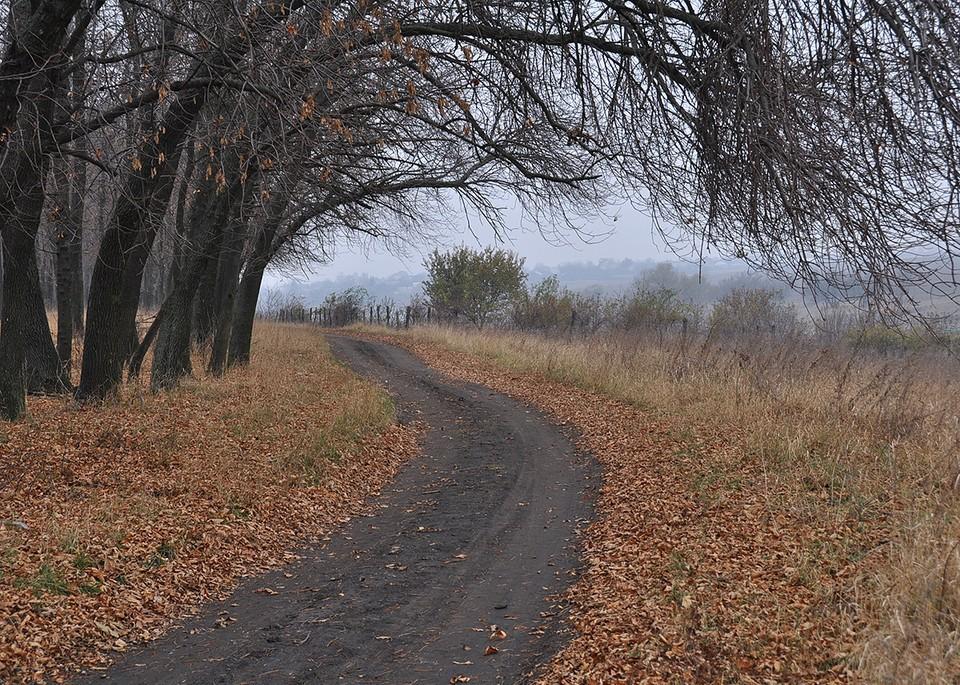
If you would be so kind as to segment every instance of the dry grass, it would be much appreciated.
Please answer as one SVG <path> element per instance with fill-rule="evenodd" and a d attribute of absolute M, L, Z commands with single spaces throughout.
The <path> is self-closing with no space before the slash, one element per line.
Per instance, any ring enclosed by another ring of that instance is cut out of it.
<path fill-rule="evenodd" d="M 815 604 L 797 615 L 823 626 L 816 643 L 797 628 L 787 655 L 817 650 L 826 672 L 797 669 L 793 678 L 818 681 L 831 677 L 888 683 L 951 683 L 960 679 L 959 631 L 960 625 L 960 521 L 957 417 L 960 413 L 956 362 L 936 354 L 884 358 L 847 349 L 813 349 L 776 340 L 658 344 L 638 338 L 551 339 L 511 333 L 420 328 L 404 336 L 409 343 L 436 345 L 515 374 L 524 374 L 609 397 L 643 411 L 634 420 L 662 425 L 674 445 L 667 457 L 683 470 L 684 495 L 714 516 L 760 506 L 763 521 L 779 521 L 769 541 L 758 527 L 755 540 L 765 540 L 756 554 L 786 555 L 782 562 L 766 564 L 789 579 L 782 596 L 773 593 L 762 601 L 780 605 L 778 615 L 790 617 L 792 599 Z M 689 561 L 679 558 L 674 567 L 691 573 Z M 749 669 L 738 676 L 750 682 Z"/>
<path fill-rule="evenodd" d="M 319 331 L 305 327 L 257 324 L 250 368 L 233 371 L 221 379 L 190 378 L 174 392 L 153 396 L 141 385 L 127 385 L 120 397 L 100 407 L 82 408 L 63 398 L 30 398 L 28 419 L 0 427 L 0 522 L 0 654 L 0 682 L 13 683 L 61 677 L 67 668 L 101 662 L 105 653 L 160 634 L 172 618 L 229 589 L 238 577 L 287 560 L 292 544 L 316 537 L 359 510 L 415 449 L 415 431 L 393 424 L 393 407 L 386 393 L 335 363 Z"/>

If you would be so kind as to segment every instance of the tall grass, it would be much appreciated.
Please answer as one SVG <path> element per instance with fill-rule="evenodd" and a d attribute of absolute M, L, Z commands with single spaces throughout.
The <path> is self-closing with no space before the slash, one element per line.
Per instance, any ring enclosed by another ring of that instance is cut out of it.
<path fill-rule="evenodd" d="M 816 520 L 820 526 L 862 530 L 872 542 L 866 549 L 838 536 L 830 545 L 837 567 L 850 573 L 840 597 L 855 644 L 853 663 L 860 676 L 870 682 L 955 682 L 960 675 L 960 578 L 960 528 L 958 430 L 960 369 L 954 359 L 933 349 L 884 356 L 855 345 L 814 346 L 800 339 L 763 336 L 718 339 L 607 334 L 586 338 L 551 338 L 511 332 L 425 327 L 407 333 L 414 339 L 487 359 L 506 369 L 534 373 L 616 398 L 667 418 L 678 431 L 715 431 L 732 439 L 743 459 L 760 460 L 764 475 L 761 484 L 769 507 Z"/>

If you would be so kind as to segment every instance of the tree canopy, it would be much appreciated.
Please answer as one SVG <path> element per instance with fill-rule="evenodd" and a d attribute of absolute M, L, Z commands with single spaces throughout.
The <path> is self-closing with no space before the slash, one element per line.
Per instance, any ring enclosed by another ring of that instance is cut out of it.
<path fill-rule="evenodd" d="M 924 292 L 956 299 L 953 256 L 958 246 L 958 122 L 960 118 L 960 15 L 947 3 L 865 0 L 843 3 L 779 0 L 763 4 L 718 0 L 698 4 L 637 0 L 436 0 L 298 0 L 232 5 L 208 0 L 3 0 L 0 37 L 0 228 L 4 270 L 0 332 L 0 411 L 11 418 L 23 414 L 25 391 L 74 390 L 81 401 L 94 401 L 115 392 L 128 365 L 155 344 L 154 388 L 169 387 L 190 371 L 190 344 L 209 343 L 211 371 L 245 361 L 263 271 L 327 259 L 345 242 L 374 239 L 396 246 L 426 239 L 462 208 L 504 230 L 501 197 L 511 195 L 542 230 L 577 230 L 583 217 L 623 198 L 651 210 L 663 232 L 699 257 L 711 252 L 737 256 L 789 282 L 837 297 L 869 298 L 873 306 L 907 312 Z M 59 335 L 55 347 L 44 314 L 38 272 L 39 238 L 56 235 Z M 84 338 L 79 385 L 71 388 L 68 353 L 74 330 Z M 141 341 L 136 315 L 148 293 L 162 312 Z"/>
<path fill-rule="evenodd" d="M 494 317 L 503 314 L 513 302 L 525 292 L 524 259 L 507 251 L 488 247 L 481 251 L 463 247 L 446 253 L 434 251 L 423 264 L 428 272 L 423 287 L 426 298 L 439 315 L 454 319 L 463 317 L 481 329 Z"/>

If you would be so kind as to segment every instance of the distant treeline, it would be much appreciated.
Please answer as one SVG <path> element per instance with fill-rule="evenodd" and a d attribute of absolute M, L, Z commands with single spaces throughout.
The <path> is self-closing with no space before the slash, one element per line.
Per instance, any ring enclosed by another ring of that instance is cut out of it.
<path fill-rule="evenodd" d="M 844 342 L 892 352 L 937 343 L 953 344 L 955 321 L 952 316 L 931 320 L 924 331 L 904 330 L 884 323 L 880 313 L 848 303 L 832 303 L 816 309 L 803 307 L 791 293 L 748 278 L 728 279 L 713 286 L 668 264 L 659 264 L 643 272 L 626 290 L 615 293 L 571 289 L 554 274 L 532 283 L 520 257 L 501 250 L 476 251 L 462 248 L 448 253 L 433 253 L 426 261 L 427 272 L 419 292 L 407 300 L 371 296 L 364 287 L 351 287 L 328 294 L 318 306 L 310 307 L 297 295 L 275 291 L 267 294 L 261 314 L 265 317 L 335 326 L 365 323 L 402 327 L 427 324 L 506 328 L 550 335 L 579 335 L 603 332 L 623 332 L 652 336 L 660 341 L 676 336 L 724 339 L 802 338 L 820 344 Z M 714 296 L 705 301 L 706 292 Z"/>

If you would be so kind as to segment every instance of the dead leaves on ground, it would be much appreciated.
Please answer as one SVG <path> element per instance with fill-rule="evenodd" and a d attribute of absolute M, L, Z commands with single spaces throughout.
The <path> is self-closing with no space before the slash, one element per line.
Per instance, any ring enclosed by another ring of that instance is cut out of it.
<path fill-rule="evenodd" d="M 819 557 L 809 553 L 844 539 L 866 549 L 886 535 L 882 520 L 869 529 L 805 518 L 768 500 L 769 491 L 759 485 L 764 475 L 757 461 L 737 448 L 737 432 L 691 434 L 664 419 L 606 397 L 530 375 L 507 371 L 484 360 L 399 336 L 388 341 L 407 347 L 435 368 L 456 379 L 482 384 L 540 408 L 559 424 L 575 428 L 579 445 L 596 457 L 604 470 L 595 519 L 582 533 L 585 567 L 566 597 L 576 635 L 546 668 L 541 683 L 726 682 L 841 682 L 853 679 L 853 668 L 846 662 L 854 641 L 844 579 L 849 569 L 812 562 Z"/>
<path fill-rule="evenodd" d="M 258 327 L 251 367 L 218 380 L 200 379 L 173 393 L 154 397 L 128 389 L 129 397 L 95 408 L 77 408 L 57 398 L 32 398 L 29 419 L 0 428 L 0 462 L 4 478 L 0 494 L 0 683 L 61 681 L 70 668 L 102 664 L 109 655 L 161 634 L 172 620 L 200 604 L 224 596 L 240 577 L 296 558 L 287 551 L 299 541 L 322 537 L 328 529 L 363 511 L 366 502 L 416 450 L 416 428 L 389 426 L 381 435 L 368 435 L 350 449 L 327 454 L 324 438 L 358 410 L 350 400 L 371 390 L 329 356 L 318 332 L 303 328 Z M 304 449 L 316 443 L 317 455 L 308 484 L 301 465 Z M 296 471 L 289 468 L 293 452 L 298 457 Z"/>

